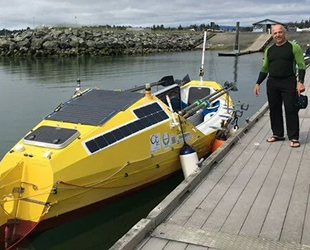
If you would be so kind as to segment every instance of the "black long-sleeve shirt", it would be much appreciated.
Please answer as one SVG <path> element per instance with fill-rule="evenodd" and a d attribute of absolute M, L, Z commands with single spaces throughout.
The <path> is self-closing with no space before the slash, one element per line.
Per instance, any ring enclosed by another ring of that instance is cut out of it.
<path fill-rule="evenodd" d="M 269 78 L 282 79 L 291 76 L 296 75 L 296 64 L 298 67 L 298 74 L 299 82 L 304 82 L 305 70 L 305 65 L 302 48 L 298 44 L 288 41 L 280 46 L 275 45 L 275 44 L 265 50 L 263 63 L 257 82 L 260 85 L 269 73 Z"/>

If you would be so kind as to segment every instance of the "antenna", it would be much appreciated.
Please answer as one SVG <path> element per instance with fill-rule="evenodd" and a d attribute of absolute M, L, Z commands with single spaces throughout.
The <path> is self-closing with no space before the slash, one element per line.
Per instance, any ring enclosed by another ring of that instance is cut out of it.
<path fill-rule="evenodd" d="M 81 93 L 81 87 L 80 72 L 80 65 L 79 58 L 79 54 L 77 53 L 76 61 L 77 65 L 76 69 L 77 71 L 77 86 L 75 91 L 74 96 L 76 95 L 80 95 Z"/>
<path fill-rule="evenodd" d="M 79 78 L 77 80 L 77 86 L 76 91 L 80 91 L 81 89 L 81 82 Z"/>
<path fill-rule="evenodd" d="M 203 80 L 204 70 L 203 66 L 204 68 L 204 58 L 206 43 L 207 31 L 204 31 L 203 46 L 202 57 L 202 61 L 201 66 L 199 71 L 200 81 L 202 85 Z"/>

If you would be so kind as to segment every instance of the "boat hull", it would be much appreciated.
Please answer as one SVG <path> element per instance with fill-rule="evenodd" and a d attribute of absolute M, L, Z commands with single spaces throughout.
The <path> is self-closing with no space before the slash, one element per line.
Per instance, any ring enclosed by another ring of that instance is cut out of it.
<path fill-rule="evenodd" d="M 45 215 L 45 219 L 56 217 L 62 214 L 94 204 L 99 202 L 108 200 L 126 193 L 132 192 L 146 186 L 159 181 L 170 176 L 176 172 L 181 170 L 179 155 L 181 148 L 176 148 L 167 153 L 156 156 L 150 156 L 146 160 L 129 163 L 125 168 L 114 170 L 118 173 L 114 180 L 109 180 L 99 183 L 101 180 L 97 178 L 98 185 L 93 186 L 89 186 L 77 184 L 77 181 L 65 182 L 67 181 L 60 181 L 56 189 L 57 194 L 51 194 L 51 195 L 48 201 L 50 204 L 54 204 L 47 214 Z M 197 146 L 199 142 L 199 151 L 198 153 L 200 158 L 210 153 L 210 148 L 213 138 L 211 135 L 209 139 L 205 138 L 197 141 Z M 103 172 L 96 174 L 99 176 L 107 176 L 108 174 Z M 78 180 L 82 183 L 89 183 L 89 181 L 86 177 L 84 181 Z M 94 176 L 89 177 L 94 180 Z"/>
<path fill-rule="evenodd" d="M 132 194 L 154 185 L 159 182 L 163 181 L 170 178 L 175 175 L 181 172 L 181 169 L 179 169 L 172 173 L 161 178 L 143 185 L 106 199 L 80 208 L 74 209 L 59 215 L 42 218 L 43 219 L 39 223 L 35 223 L 31 221 L 20 221 L 18 225 L 9 224 L 5 224 L 0 227 L 0 250 L 4 249 L 8 246 L 15 244 L 20 240 L 29 235 L 29 232 L 33 236 L 43 231 L 65 224 L 92 213 L 97 211 L 105 207 L 114 203 L 114 202 Z M 14 235 L 14 238 L 11 237 Z"/>
<path fill-rule="evenodd" d="M 4 238 L 7 245 L 17 241 L 29 233 L 45 230 L 50 227 L 57 226 L 89 212 L 89 211 L 97 208 L 125 195 L 167 178 L 181 169 L 179 154 L 181 146 L 156 156 L 152 155 L 141 161 L 132 162 L 121 169 L 112 170 L 117 174 L 113 180 L 108 180 L 101 183 L 102 176 L 111 176 L 111 173 L 102 172 L 98 172 L 94 175 L 85 176 L 74 180 L 64 181 L 54 176 L 64 176 L 65 173 L 58 172 L 49 179 L 55 180 L 57 178 L 58 180 L 56 185 L 50 185 L 51 191 L 48 197 L 44 203 L 45 210 L 29 217 L 37 220 L 25 220 L 25 213 L 19 217 L 17 223 L 8 225 L 6 222 L 1 231 L 7 231 Z M 197 149 L 199 156 L 202 157 L 210 152 L 209 148 L 214 137 L 209 135 L 209 139 L 205 138 L 196 141 Z M 77 167 L 85 164 L 77 163 L 66 169 L 66 171 L 79 168 Z M 90 181 L 99 183 L 93 186 L 84 185 L 84 183 L 90 183 Z M 43 206 L 43 200 L 41 204 L 30 204 L 34 206 Z M 104 169 L 103 167 L 97 166 L 99 168 Z"/>
<path fill-rule="evenodd" d="M 210 153 L 217 132 L 230 116 L 228 107 L 232 104 L 228 95 L 216 100 L 212 108 L 204 109 L 205 112 L 195 111 L 195 114 L 187 119 L 175 112 L 173 105 L 177 108 L 181 108 L 181 103 L 191 103 L 198 95 L 214 93 L 222 87 L 214 82 L 204 84 L 195 81 L 186 84 L 181 92 L 179 85 L 169 87 L 167 92 L 160 92 L 157 96 L 148 93 L 144 96 L 115 92 L 87 91 L 80 96 L 75 97 L 64 105 L 58 108 L 50 115 L 35 127 L 6 154 L 0 164 L 0 204 L 2 208 L 0 212 L 1 240 L 7 244 L 11 244 L 31 233 L 68 221 L 93 208 L 109 202 L 114 199 L 152 184 L 170 176 L 181 169 L 180 152 L 185 143 L 189 145 L 196 151 L 198 158 L 204 157 Z M 111 97 L 116 100 L 117 111 L 105 106 L 92 106 L 92 104 L 102 102 Z M 165 102 L 166 98 L 171 93 L 171 101 Z M 175 97 L 184 96 L 175 102 Z M 93 116 L 88 115 L 90 111 L 94 112 Z"/>

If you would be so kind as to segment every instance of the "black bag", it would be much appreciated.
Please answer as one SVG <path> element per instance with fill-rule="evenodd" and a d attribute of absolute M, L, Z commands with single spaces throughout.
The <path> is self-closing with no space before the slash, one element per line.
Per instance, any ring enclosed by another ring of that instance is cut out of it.
<path fill-rule="evenodd" d="M 308 103 L 308 97 L 305 95 L 299 95 L 301 96 L 297 96 L 296 99 L 296 105 L 298 108 L 299 109 L 305 109 L 307 107 Z"/>

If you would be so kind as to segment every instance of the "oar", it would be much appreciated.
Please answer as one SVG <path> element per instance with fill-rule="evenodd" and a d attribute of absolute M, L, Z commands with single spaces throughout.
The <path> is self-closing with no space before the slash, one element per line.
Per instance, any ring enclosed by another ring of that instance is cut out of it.
<path fill-rule="evenodd" d="M 152 83 L 150 83 L 150 87 L 161 85 L 162 86 L 168 86 L 174 84 L 174 79 L 172 75 L 168 76 L 166 76 L 159 80 L 159 81 Z M 139 86 L 125 90 L 126 91 L 134 92 L 136 91 L 143 90 L 145 87 L 145 85 L 141 85 L 143 86 Z"/>
<path fill-rule="evenodd" d="M 180 86 L 182 86 L 191 81 L 189 76 L 187 73 L 187 76 L 186 74 L 182 80 L 175 80 L 175 83 L 179 85 Z"/>
<path fill-rule="evenodd" d="M 180 115 L 184 115 L 187 111 L 199 105 L 203 102 L 208 100 L 214 96 L 224 91 L 226 91 L 225 94 L 228 91 L 232 90 L 233 91 L 237 91 L 237 87 L 232 83 L 230 83 L 226 81 L 224 84 L 224 88 L 221 89 L 216 91 L 213 93 L 203 98 L 196 101 L 179 112 Z"/>
<path fill-rule="evenodd" d="M 222 89 L 218 90 L 215 92 L 201 99 L 197 100 L 196 101 L 179 112 L 180 115 L 184 115 L 188 110 L 190 110 L 199 105 L 204 101 L 207 100 L 213 96 L 225 90 L 223 87 Z"/>
<path fill-rule="evenodd" d="M 231 90 L 235 91 L 238 89 L 231 83 L 232 84 L 228 85 L 228 83 L 224 83 L 227 85 L 226 88 L 224 88 L 215 92 L 214 93 L 199 100 L 198 104 L 197 104 L 193 106 L 185 112 L 183 112 L 183 117 L 186 118 L 187 118 L 197 112 L 197 111 L 210 105 L 210 103 Z M 229 85 L 230 87 L 228 87 Z"/>

